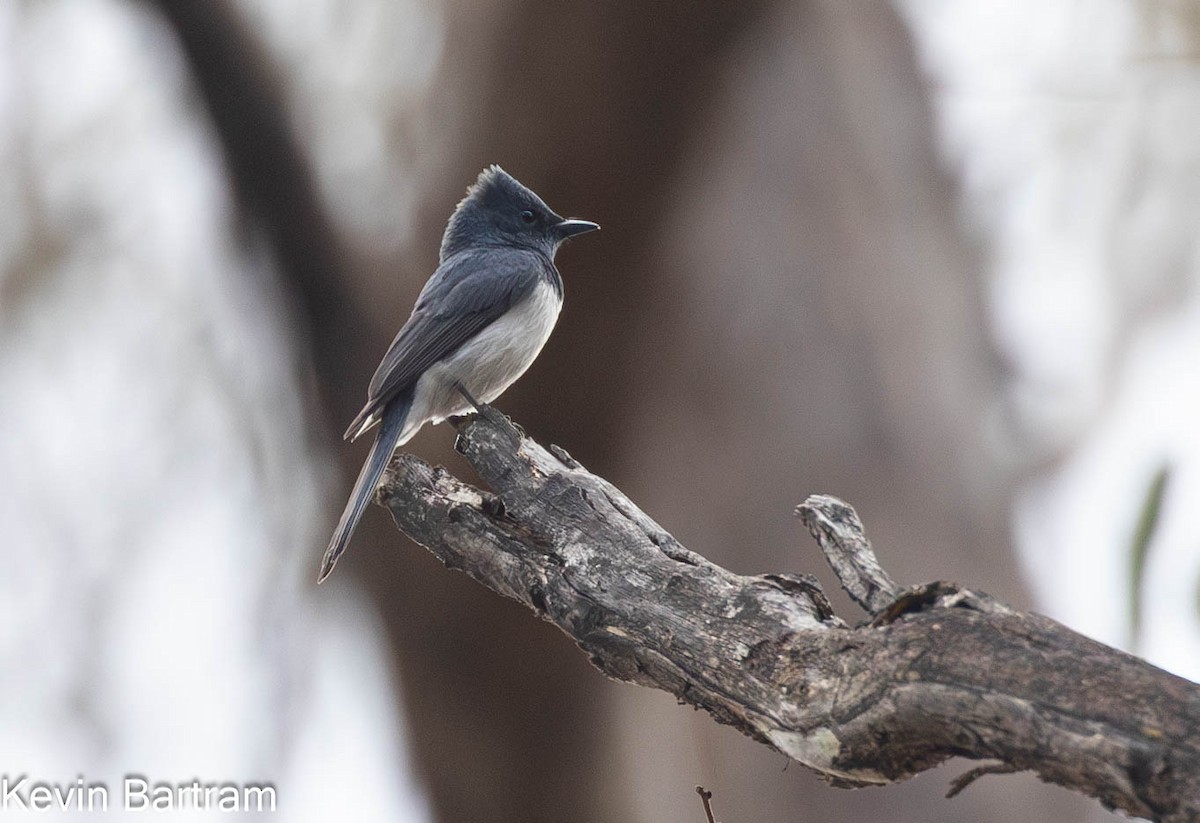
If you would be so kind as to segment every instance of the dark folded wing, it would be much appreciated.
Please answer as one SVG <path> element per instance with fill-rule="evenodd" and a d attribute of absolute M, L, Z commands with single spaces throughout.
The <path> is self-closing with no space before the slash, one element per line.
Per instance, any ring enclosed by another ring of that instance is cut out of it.
<path fill-rule="evenodd" d="M 428 368 L 452 354 L 515 304 L 532 292 L 548 263 L 538 254 L 521 250 L 485 248 L 463 252 L 448 259 L 439 267 L 422 292 L 413 313 L 395 338 L 370 382 L 367 403 L 347 432 L 346 437 L 356 436 L 359 428 L 399 392 L 414 383 Z"/>

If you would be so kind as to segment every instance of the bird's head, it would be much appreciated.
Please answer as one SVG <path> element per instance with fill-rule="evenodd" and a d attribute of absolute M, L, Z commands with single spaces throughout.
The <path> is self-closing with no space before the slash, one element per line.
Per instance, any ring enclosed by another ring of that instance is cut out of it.
<path fill-rule="evenodd" d="M 523 185 L 497 165 L 493 165 L 483 171 L 456 208 L 448 223 L 441 246 L 441 259 L 463 249 L 481 245 L 507 245 L 531 248 L 541 251 L 552 259 L 559 245 L 570 237 L 598 229 L 598 225 L 587 220 L 564 219 L 549 208 L 539 196 Z"/>

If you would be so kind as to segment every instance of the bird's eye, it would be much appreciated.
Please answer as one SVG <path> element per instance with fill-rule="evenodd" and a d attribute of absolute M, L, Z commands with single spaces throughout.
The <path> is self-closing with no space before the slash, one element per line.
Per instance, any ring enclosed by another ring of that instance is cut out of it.
<path fill-rule="evenodd" d="M 520 217 L 523 222 L 527 224 L 532 224 L 535 220 L 535 213 L 531 210 L 525 210 L 520 213 Z"/>

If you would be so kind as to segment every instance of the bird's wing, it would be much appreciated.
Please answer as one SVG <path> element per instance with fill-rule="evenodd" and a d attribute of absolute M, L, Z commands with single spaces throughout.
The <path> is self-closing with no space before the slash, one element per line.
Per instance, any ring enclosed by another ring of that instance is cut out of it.
<path fill-rule="evenodd" d="M 447 258 L 426 284 L 410 317 L 393 341 L 370 382 L 367 402 L 345 434 L 347 440 L 357 437 L 367 423 L 401 390 L 413 383 L 430 367 L 454 352 L 532 291 L 548 263 L 537 252 L 485 248 L 467 251 Z"/>

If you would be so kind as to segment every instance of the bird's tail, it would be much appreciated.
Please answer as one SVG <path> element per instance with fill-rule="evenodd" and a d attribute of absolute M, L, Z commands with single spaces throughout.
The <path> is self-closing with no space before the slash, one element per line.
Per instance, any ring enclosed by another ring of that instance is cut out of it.
<path fill-rule="evenodd" d="M 374 443 L 356 481 L 352 492 L 323 557 L 317 583 L 322 582 L 331 572 L 346 548 L 356 527 L 373 495 L 392 453 L 398 444 L 413 401 L 413 394 L 411 389 L 394 398 L 382 414 L 382 420 Z"/>

